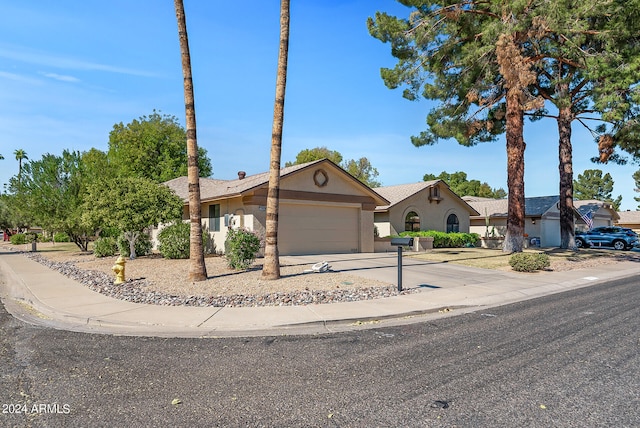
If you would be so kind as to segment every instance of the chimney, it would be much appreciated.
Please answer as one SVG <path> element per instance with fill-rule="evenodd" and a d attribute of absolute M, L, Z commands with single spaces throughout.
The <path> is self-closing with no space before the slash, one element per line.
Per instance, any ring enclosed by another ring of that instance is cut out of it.
<path fill-rule="evenodd" d="M 241 180 L 245 178 L 246 176 L 246 172 L 244 171 L 238 171 L 238 179 Z"/>

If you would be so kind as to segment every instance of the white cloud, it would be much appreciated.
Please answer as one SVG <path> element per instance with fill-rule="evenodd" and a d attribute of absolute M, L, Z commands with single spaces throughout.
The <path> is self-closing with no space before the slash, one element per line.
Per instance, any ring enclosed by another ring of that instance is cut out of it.
<path fill-rule="evenodd" d="M 89 71 L 102 71 L 112 73 L 131 75 L 143 77 L 158 77 L 157 73 L 97 63 L 78 59 L 55 55 L 40 51 L 31 50 L 25 47 L 9 46 L 0 46 L 0 57 L 10 60 L 56 68 Z"/>
<path fill-rule="evenodd" d="M 35 84 L 39 85 L 43 83 L 41 80 L 36 79 L 25 76 L 18 74 L 0 71 L 0 79 L 5 79 L 31 84 Z"/>
<path fill-rule="evenodd" d="M 80 79 L 77 78 L 72 76 L 66 75 L 62 75 L 54 73 L 42 72 L 40 74 L 48 78 L 60 81 L 73 83 L 80 82 Z"/>

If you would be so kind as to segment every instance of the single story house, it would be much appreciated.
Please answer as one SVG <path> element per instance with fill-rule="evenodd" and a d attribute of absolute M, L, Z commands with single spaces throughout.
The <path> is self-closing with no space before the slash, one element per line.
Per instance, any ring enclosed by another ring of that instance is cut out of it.
<path fill-rule="evenodd" d="M 640 234 L 640 211 L 633 211 L 627 210 L 629 211 L 621 211 L 617 213 L 619 217 L 614 224 L 621 227 L 630 228 Z"/>
<path fill-rule="evenodd" d="M 525 198 L 525 231 L 532 244 L 544 247 L 558 247 L 561 243 L 559 213 L 559 196 L 547 196 Z M 471 217 L 471 231 L 484 236 L 504 236 L 506 232 L 508 209 L 508 199 L 496 199 L 466 196 L 462 198 L 480 214 Z M 586 219 L 590 218 L 593 222 L 593 227 L 602 226 L 612 226 L 619 216 L 610 203 L 594 200 L 574 200 L 574 217 L 577 231 L 587 229 Z"/>
<path fill-rule="evenodd" d="M 329 160 L 324 159 L 281 169 L 279 210 L 278 248 L 281 255 L 366 252 L 374 252 L 374 211 L 376 207 L 389 205 L 389 201 Z M 227 231 L 231 227 L 242 227 L 264 236 L 266 220 L 266 210 L 269 172 L 249 176 L 240 170 L 237 179 L 227 180 L 200 178 L 200 186 L 203 222 L 215 245 L 215 251 L 223 252 Z M 164 183 L 186 202 L 182 219 L 188 220 L 188 177 L 180 177 Z"/>
<path fill-rule="evenodd" d="M 374 213 L 374 221 L 377 232 L 380 237 L 398 234 L 405 231 L 434 230 L 449 232 L 470 232 L 470 216 L 476 216 L 480 214 L 471 206 L 451 190 L 443 180 L 433 180 L 407 184 L 374 188 L 375 192 L 389 201 L 390 203 L 377 206 Z"/>

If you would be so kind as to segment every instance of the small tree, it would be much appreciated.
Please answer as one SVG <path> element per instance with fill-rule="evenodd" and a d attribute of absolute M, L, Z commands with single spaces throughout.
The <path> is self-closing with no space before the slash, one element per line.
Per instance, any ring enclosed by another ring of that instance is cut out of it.
<path fill-rule="evenodd" d="M 163 115 L 154 110 L 152 114 L 135 119 L 127 124 L 119 123 L 115 125 L 109 135 L 109 148 L 107 155 L 111 168 L 121 175 L 130 175 L 148 178 L 157 182 L 163 182 L 178 177 L 187 175 L 187 162 L 186 131 L 179 123 L 175 116 Z M 210 160 L 205 149 L 198 147 L 198 170 L 200 176 L 207 177 L 213 173 Z"/>
<path fill-rule="evenodd" d="M 86 182 L 80 153 L 64 150 L 61 156 L 46 154 L 39 160 L 29 162 L 23 165 L 20 180 L 11 179 L 11 187 L 13 194 L 10 200 L 11 209 L 19 214 L 18 225 L 26 221 L 42 227 L 46 230 L 65 232 L 81 250 L 86 251 L 88 247 L 89 237 L 93 230 L 81 221 Z"/>
<path fill-rule="evenodd" d="M 616 211 L 619 210 L 622 199 L 620 194 L 615 200 L 611 197 L 614 185 L 614 181 L 609 173 L 604 174 L 600 169 L 587 169 L 582 174 L 578 174 L 578 179 L 573 181 L 574 195 L 576 199 L 583 200 L 594 199 L 609 202 L 613 205 Z"/>
<path fill-rule="evenodd" d="M 342 163 L 343 158 L 341 154 L 337 151 L 331 150 L 324 146 L 310 149 L 305 149 L 299 152 L 296 157 L 295 161 L 290 161 L 285 163 L 286 167 L 295 165 L 302 164 L 326 158 L 339 165 Z"/>
<path fill-rule="evenodd" d="M 447 183 L 451 190 L 459 196 L 474 196 L 499 199 L 504 199 L 507 195 L 506 191 L 502 188 L 495 189 L 491 188 L 489 184 L 485 182 L 482 183 L 478 180 L 468 180 L 465 172 L 459 171 L 451 174 L 444 171 L 437 176 L 433 174 L 425 174 L 423 178 L 424 181 L 430 181 L 438 179 L 442 180 Z"/>
<path fill-rule="evenodd" d="M 122 231 L 129 244 L 130 258 L 136 258 L 135 243 L 143 230 L 158 223 L 171 221 L 180 218 L 182 214 L 183 204 L 181 199 L 165 186 L 157 184 L 149 179 L 134 177 L 128 177 L 93 184 L 88 188 L 87 201 L 84 206 L 85 212 L 83 219 L 88 225 L 103 227 L 115 227 Z"/>

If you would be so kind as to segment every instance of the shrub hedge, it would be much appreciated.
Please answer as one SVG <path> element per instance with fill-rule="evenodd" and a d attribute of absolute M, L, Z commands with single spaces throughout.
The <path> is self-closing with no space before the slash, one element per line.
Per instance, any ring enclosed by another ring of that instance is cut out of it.
<path fill-rule="evenodd" d="M 183 222 L 177 222 L 163 228 L 159 233 L 157 238 L 159 243 L 158 250 L 164 258 L 173 259 L 185 259 L 190 257 L 190 224 Z M 209 234 L 203 226 L 203 248 L 207 254 L 207 248 L 211 247 L 209 244 L 210 239 Z"/>
<path fill-rule="evenodd" d="M 513 254 L 509 259 L 509 263 L 513 270 L 521 272 L 532 272 L 544 269 L 550 266 L 550 260 L 548 255 L 544 253 L 526 253 L 522 252 Z"/>
<path fill-rule="evenodd" d="M 432 230 L 427 231 L 409 232 L 402 232 L 399 236 L 408 237 L 431 237 L 434 239 L 433 244 L 433 248 L 456 248 L 474 246 L 480 240 L 480 236 L 475 233 L 449 232 L 450 233 Z"/>
<path fill-rule="evenodd" d="M 141 232 L 138 238 L 135 243 L 136 256 L 142 256 L 150 254 L 153 246 L 148 233 Z M 116 244 L 120 255 L 124 257 L 130 257 L 130 251 L 129 242 L 122 234 L 118 236 Z"/>
<path fill-rule="evenodd" d="M 102 257 L 107 257 L 115 255 L 118 251 L 118 246 L 114 237 L 109 236 L 107 237 L 98 238 L 94 243 L 94 256 L 99 258 Z"/>
<path fill-rule="evenodd" d="M 56 242 L 70 242 L 70 239 L 68 235 L 64 232 L 58 232 L 53 235 L 53 241 Z"/>
<path fill-rule="evenodd" d="M 16 245 L 26 244 L 27 243 L 27 239 L 26 235 L 21 233 L 19 233 L 11 235 L 10 240 L 11 244 Z"/>
<path fill-rule="evenodd" d="M 228 229 L 227 236 L 225 243 L 225 256 L 230 267 L 238 270 L 247 269 L 254 262 L 260 247 L 260 239 L 256 234 L 242 228 L 238 229 Z"/>

